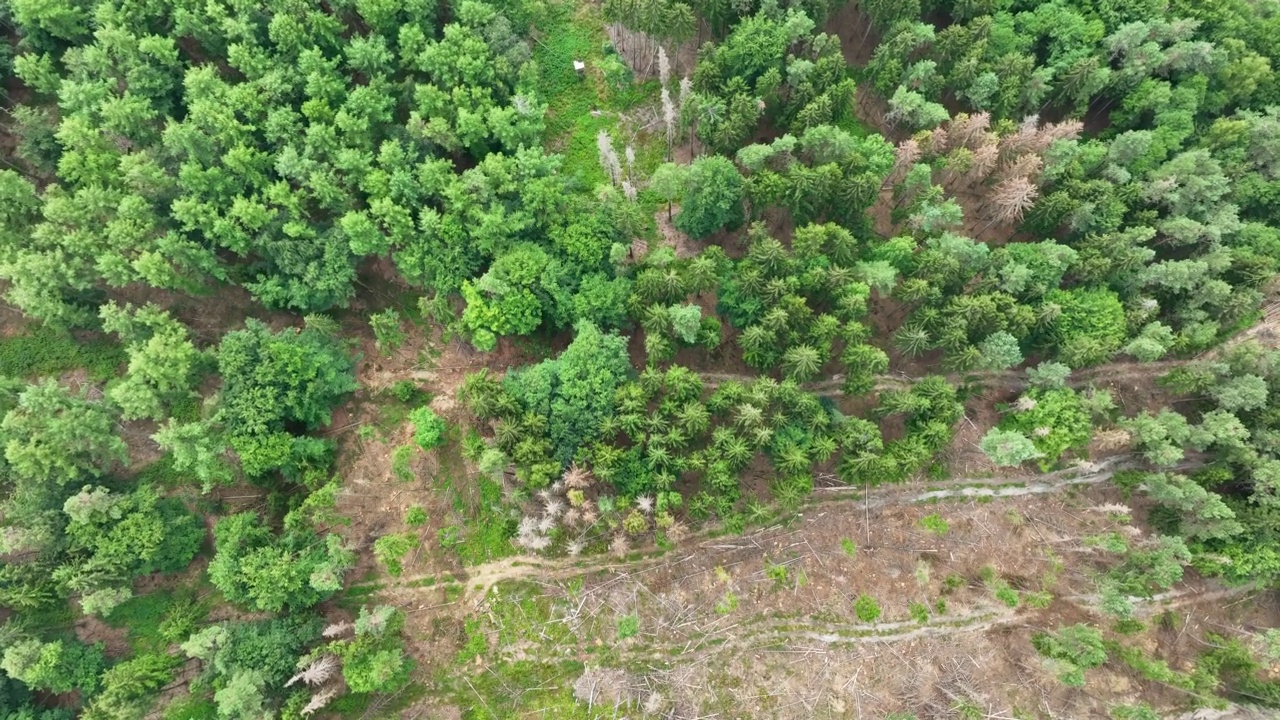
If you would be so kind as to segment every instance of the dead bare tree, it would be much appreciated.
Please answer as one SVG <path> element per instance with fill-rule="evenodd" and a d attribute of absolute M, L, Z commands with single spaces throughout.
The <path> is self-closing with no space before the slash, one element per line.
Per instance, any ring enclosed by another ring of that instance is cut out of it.
<path fill-rule="evenodd" d="M 678 118 L 676 109 L 669 92 L 665 84 L 661 89 L 661 101 L 666 134 L 667 148 L 667 159 L 671 157 L 677 132 L 677 126 Z"/>
<path fill-rule="evenodd" d="M 1001 167 L 997 175 L 1001 182 L 1014 178 L 1022 177 L 1037 180 L 1043 168 L 1043 158 L 1037 154 L 1027 154 L 1015 158 L 1010 162 Z"/>
<path fill-rule="evenodd" d="M 684 76 L 680 82 L 679 89 L 677 115 L 680 119 L 680 123 L 683 124 L 690 121 L 688 109 L 693 94 L 692 85 L 692 79 L 688 76 Z M 694 143 L 696 150 L 696 129 L 690 132 L 691 141 Z"/>
<path fill-rule="evenodd" d="M 337 657 L 332 655 L 324 655 L 310 663 L 286 682 L 285 687 L 289 687 L 299 681 L 311 686 L 323 684 L 333 677 L 339 666 Z"/>
<path fill-rule="evenodd" d="M 968 216 L 987 220 L 979 234 L 999 223 L 1017 224 L 1039 195 L 1038 185 L 1044 166 L 1044 154 L 1056 141 L 1077 139 L 1083 129 L 1083 124 L 1075 120 L 1041 125 L 1037 115 L 1026 116 L 1014 132 L 1001 136 L 990 130 L 991 119 L 988 113 L 962 114 L 956 115 L 948 124 L 898 144 L 894 166 L 881 186 L 882 190 L 902 183 L 915 164 L 923 158 L 933 165 L 937 190 L 977 206 L 966 209 Z"/>
<path fill-rule="evenodd" d="M 985 143 L 984 135 L 990 126 L 990 114 L 985 112 L 981 112 L 971 115 L 962 113 L 955 116 L 949 126 L 949 130 L 953 144 L 975 149 Z"/>
<path fill-rule="evenodd" d="M 617 185 L 622 178 L 622 170 L 620 161 L 612 145 L 612 139 L 607 131 L 602 129 L 598 132 L 597 143 L 600 163 L 610 177 L 611 183 Z"/>
<path fill-rule="evenodd" d="M 975 147 L 968 171 L 966 173 L 966 180 L 976 183 L 984 181 L 997 166 L 999 158 L 999 150 L 995 136 L 988 133 L 983 136 L 989 141 Z"/>
<path fill-rule="evenodd" d="M 1032 206 L 1039 195 L 1039 188 L 1028 176 L 1017 176 L 1004 181 L 994 187 L 989 196 L 989 205 L 993 207 L 989 221 L 978 234 L 997 223 L 1015 224 L 1021 221 L 1024 212 Z"/>
<path fill-rule="evenodd" d="M 323 708 L 338 695 L 338 688 L 328 688 L 312 697 L 308 704 L 302 708 L 301 713 L 304 717 L 308 717 Z"/>
<path fill-rule="evenodd" d="M 566 487 L 572 489 L 584 489 L 590 487 L 592 480 L 592 476 L 590 472 L 584 468 L 574 463 L 565 472 L 562 479 Z"/>
<path fill-rule="evenodd" d="M 1029 115 L 1024 119 L 1015 132 L 1004 136 L 1000 140 L 1001 159 L 1007 162 L 1023 154 L 1041 152 L 1048 145 L 1040 139 L 1039 119 L 1037 115 Z"/>
<path fill-rule="evenodd" d="M 1057 140 L 1074 140 L 1079 138 L 1084 128 L 1083 122 L 1076 120 L 1068 120 L 1058 123 L 1053 123 L 1045 126 L 1043 132 L 1049 137 L 1051 142 Z"/>
<path fill-rule="evenodd" d="M 894 166 L 882 184 L 881 191 L 902 181 L 911 168 L 923 154 L 918 142 L 914 139 L 909 139 L 902 142 L 897 145 Z"/>
<path fill-rule="evenodd" d="M 949 136 L 947 129 L 943 127 L 937 127 L 928 134 L 928 153 L 933 156 L 939 156 L 944 155 L 947 151 Z"/>
<path fill-rule="evenodd" d="M 618 54 L 639 79 L 646 79 L 651 75 L 657 52 L 660 48 L 657 39 L 644 32 L 630 29 L 619 23 L 612 23 L 606 28 L 609 39 Z"/>

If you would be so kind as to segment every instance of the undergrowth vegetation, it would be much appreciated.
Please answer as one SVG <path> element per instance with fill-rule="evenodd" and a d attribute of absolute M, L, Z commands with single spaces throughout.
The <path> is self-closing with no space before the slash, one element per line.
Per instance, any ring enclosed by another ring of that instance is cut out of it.
<path fill-rule="evenodd" d="M 854 625 L 821 635 L 833 643 L 898 631 L 941 633 L 962 600 L 995 617 L 1037 617 L 1029 643 L 1077 701 L 1096 675 L 1119 667 L 1201 703 L 1280 704 L 1272 672 L 1275 638 L 1221 626 L 1181 665 L 1153 655 L 1138 640 L 1152 630 L 1141 606 L 1193 579 L 1270 588 L 1280 579 L 1280 354 L 1258 330 L 1280 262 L 1279 14 L 1266 3 L 898 2 L 687 3 L 680 0 L 447 0 L 443 3 L 0 0 L 4 25 L 0 269 L 7 311 L 0 328 L 0 717 L 92 720 L 368 717 L 464 708 L 464 718 L 596 717 L 603 686 L 615 713 L 657 716 L 676 707 L 651 686 L 636 658 L 675 650 L 637 596 L 581 617 L 589 595 L 568 569 L 660 560 L 689 538 L 785 527 L 798 533 L 815 488 L 862 490 L 864 523 L 825 552 L 760 547 L 756 577 L 716 566 L 703 607 L 726 627 L 800 619 L 758 617 L 759 605 L 814 592 L 814 565 L 876 563 L 870 496 L 919 479 L 996 484 L 1003 473 L 1106 472 L 1125 499 L 1083 509 L 1111 523 L 1082 540 L 1072 573 L 1055 553 L 1047 570 L 1024 578 L 1001 562 L 931 580 L 932 559 L 978 521 L 945 510 L 911 518 L 906 599 L 881 586 L 851 588 L 846 606 L 804 622 Z M 950 693 L 949 712 L 981 716 L 976 692 Z M 721 678 L 712 712 L 746 716 L 724 698 L 738 678 Z M 500 580 L 544 572 L 565 585 L 514 584 Z M 1154 715 L 1127 697 L 1115 717 Z M 1028 518 L 1005 518 L 1029 547 Z M 1040 627 L 1046 617 L 1082 618 L 1067 627 Z"/>

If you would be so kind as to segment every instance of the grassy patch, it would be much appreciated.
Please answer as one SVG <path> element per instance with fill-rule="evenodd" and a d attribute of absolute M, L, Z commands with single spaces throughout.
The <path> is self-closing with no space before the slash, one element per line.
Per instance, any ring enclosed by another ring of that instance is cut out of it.
<path fill-rule="evenodd" d="M 401 430 L 408 421 L 409 416 L 412 411 L 430 402 L 431 396 L 427 393 L 418 391 L 398 397 L 392 393 L 392 388 L 384 391 L 377 396 L 378 407 L 377 424 L 380 431 L 379 435 L 385 440 L 391 440 L 398 436 Z"/>
<path fill-rule="evenodd" d="M 482 476 L 472 479 L 462 454 L 462 444 L 460 428 L 453 426 L 448 434 L 447 442 L 435 450 L 440 461 L 440 472 L 433 480 L 450 500 L 453 511 L 436 533 L 440 546 L 456 553 L 464 565 L 476 565 L 513 554 L 514 549 L 509 541 L 515 531 L 515 519 L 504 503 L 502 487 L 498 481 Z"/>
<path fill-rule="evenodd" d="M 851 112 L 842 120 L 837 123 L 837 127 L 845 131 L 858 138 L 862 138 L 877 134 L 876 130 L 856 117 L 856 114 Z"/>
<path fill-rule="evenodd" d="M 1047 608 L 1052 604 L 1053 598 L 1051 593 L 1044 591 L 1028 592 L 1024 595 L 1023 599 L 1027 606 L 1036 609 L 1043 609 Z"/>
<path fill-rule="evenodd" d="M 167 707 L 163 716 L 164 720 L 206 720 L 217 716 L 217 706 L 210 697 L 196 696 L 187 696 L 176 701 Z"/>
<path fill-rule="evenodd" d="M 923 517 L 918 521 L 918 525 L 927 531 L 936 535 L 945 535 L 949 530 L 949 523 L 939 515 L 934 513 Z"/>
<path fill-rule="evenodd" d="M 62 631 L 74 624 L 76 617 L 76 612 L 68 602 L 43 604 L 39 608 L 22 610 L 21 617 L 24 626 L 31 630 L 45 630 Z"/>
<path fill-rule="evenodd" d="M 498 483 L 488 478 L 479 478 L 477 482 L 479 504 L 474 513 L 468 513 L 461 496 L 455 493 L 454 500 L 455 509 L 466 518 L 465 523 L 454 527 L 454 531 L 446 534 L 450 538 L 449 544 L 465 565 L 477 565 L 513 554 L 513 549 L 509 541 L 514 531 L 514 521 L 507 513 L 502 501 L 502 488 Z"/>
<path fill-rule="evenodd" d="M 114 376 L 127 359 L 121 345 L 105 338 L 78 342 L 71 334 L 42 326 L 26 334 L 0 339 L 0 375 L 15 377 L 50 376 L 83 367 L 95 381 L 104 381 Z"/>
<path fill-rule="evenodd" d="M 1256 310 L 1246 314 L 1237 322 L 1221 329 L 1214 344 L 1227 339 L 1239 333 L 1249 329 L 1260 323 L 1264 318 L 1264 313 L 1260 310 Z"/>
<path fill-rule="evenodd" d="M 562 623 L 553 621 L 551 600 L 542 594 L 540 585 L 530 582 L 510 582 L 498 584 L 490 594 L 490 610 L 489 621 L 497 627 L 498 647 L 513 647 L 529 637 L 540 636 L 553 648 L 560 642 L 572 642 L 573 635 L 567 626 Z"/>
<path fill-rule="evenodd" d="M 633 613 L 622 617 L 618 619 L 617 628 L 618 640 L 624 640 L 634 637 L 639 632 L 639 617 Z"/>
<path fill-rule="evenodd" d="M 485 672 L 459 682 L 455 690 L 456 702 L 467 709 L 462 713 L 465 720 L 503 720 L 516 717 L 544 717 L 568 720 L 594 720 L 600 717 L 598 710 L 592 710 L 584 703 L 577 702 L 573 697 L 572 684 L 585 668 L 580 661 L 562 661 L 555 663 L 543 663 L 525 660 L 499 663 L 488 668 L 493 672 Z M 521 688 L 521 692 L 512 692 L 510 688 Z"/>
<path fill-rule="evenodd" d="M 457 601 L 464 594 L 465 588 L 462 584 L 455 582 L 449 582 L 442 586 L 444 597 L 446 602 L 451 603 Z"/>
<path fill-rule="evenodd" d="M 136 654 L 166 651 L 171 643 L 182 641 L 199 627 L 208 613 L 208 606 L 198 601 L 191 592 L 172 592 L 162 590 L 134 597 L 114 609 L 106 619 L 107 624 L 127 630 L 130 645 Z"/>
<path fill-rule="evenodd" d="M 614 138 L 617 152 L 622 153 L 618 114 L 654 99 L 659 91 L 657 82 L 632 83 L 630 74 L 617 56 L 605 50 L 607 39 L 599 6 L 589 3 L 576 6 L 562 2 L 551 6 L 533 54 L 540 70 L 538 94 L 548 105 L 544 140 L 547 146 L 565 155 L 564 172 L 575 179 L 581 189 L 588 190 L 608 180 L 598 161 L 597 134 L 606 129 Z M 654 136 L 636 148 L 637 162 L 642 173 L 647 173 L 661 161 L 663 150 L 661 139 Z M 586 72 L 580 77 L 573 69 L 574 60 L 586 63 Z"/>
<path fill-rule="evenodd" d="M 733 591 L 726 591 L 716 605 L 715 608 L 716 613 L 720 615 L 727 615 L 737 610 L 740 602 L 738 596 Z"/>
<path fill-rule="evenodd" d="M 175 602 L 174 594 L 164 591 L 159 591 L 131 598 L 114 609 L 105 620 L 112 626 L 128 630 L 130 644 L 137 653 L 161 649 L 167 645 L 160 633 L 160 623 Z"/>
<path fill-rule="evenodd" d="M 551 717 L 569 720 L 585 720 L 599 716 L 599 708 L 592 712 L 585 704 L 574 701 L 572 685 L 585 669 L 583 663 L 573 660 L 554 660 L 524 659 L 513 662 L 502 655 L 502 651 L 530 638 L 541 637 L 540 646 L 557 646 L 564 642 L 576 643 L 565 624 L 553 622 L 550 603 L 535 586 L 527 583 L 500 584 L 488 597 L 489 614 L 466 620 L 464 630 L 465 640 L 451 676 L 442 682 L 450 691 L 456 704 L 464 708 L 463 717 L 469 720 L 491 720 L 520 717 Z M 478 656 L 483 660 L 483 669 L 474 663 Z"/>
<path fill-rule="evenodd" d="M 981 571 L 981 576 L 985 585 L 995 598 L 1008 607 L 1015 608 L 1020 604 L 1020 594 L 1005 580 L 999 576 L 991 566 L 985 566 Z"/>
<path fill-rule="evenodd" d="M 339 606 L 350 610 L 354 610 L 369 603 L 372 597 L 384 588 L 379 582 L 348 586 L 338 597 L 336 601 Z"/>
<path fill-rule="evenodd" d="M 857 554 L 857 544 L 851 539 L 847 537 L 843 537 L 840 542 L 842 550 L 847 557 L 855 558 Z"/>
<path fill-rule="evenodd" d="M 137 473 L 136 479 L 139 484 L 148 484 L 165 488 L 175 488 L 187 486 L 191 483 L 191 476 L 187 474 L 178 472 L 174 467 L 172 454 L 166 453 L 155 461 L 147 465 Z"/>
<path fill-rule="evenodd" d="M 341 696 L 325 707 L 325 713 L 349 718 L 378 717 L 382 718 L 399 717 L 400 711 L 404 710 L 427 694 L 427 688 L 419 683 L 412 683 L 391 697 L 361 693 L 348 693 Z"/>

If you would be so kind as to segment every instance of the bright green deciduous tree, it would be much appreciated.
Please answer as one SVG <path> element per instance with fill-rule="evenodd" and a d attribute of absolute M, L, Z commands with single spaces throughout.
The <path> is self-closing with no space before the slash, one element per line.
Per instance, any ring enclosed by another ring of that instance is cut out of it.
<path fill-rule="evenodd" d="M 603 419 L 613 414 L 613 393 L 632 371 L 625 338 L 614 334 L 605 334 L 591 323 L 579 322 L 573 342 L 557 357 L 508 375 L 503 385 L 520 403 L 526 411 L 547 419 L 547 435 L 553 447 L 553 457 L 567 465 L 579 447 L 596 438 Z"/>
<path fill-rule="evenodd" d="M 1019 402 L 1029 406 L 1012 412 L 1000 426 L 1017 431 L 1030 439 L 1043 458 L 1041 466 L 1047 468 L 1069 450 L 1086 446 L 1091 436 L 1090 416 L 1076 392 L 1066 387 L 1053 390 L 1031 389 Z"/>
<path fill-rule="evenodd" d="M 687 344 L 695 344 L 698 340 L 702 324 L 702 312 L 700 306 L 689 304 L 670 306 L 667 310 L 667 314 L 676 337 Z"/>
<path fill-rule="evenodd" d="M 979 347 L 982 356 L 981 365 L 984 369 L 995 370 L 1002 370 L 1019 365 L 1024 359 L 1017 338 L 1005 331 L 999 331 L 985 338 Z"/>
<path fill-rule="evenodd" d="M 127 449 L 124 442 L 115 435 L 115 422 L 109 409 L 101 403 L 88 401 L 85 391 L 75 393 L 53 380 L 49 379 L 30 386 L 19 395 L 17 405 L 6 414 L 0 427 L 5 443 L 5 456 L 14 473 L 24 480 L 62 485 L 84 477 L 101 475 L 114 465 L 127 461 Z"/>
<path fill-rule="evenodd" d="M 584 277 L 572 299 L 572 309 L 571 314 L 574 322 L 589 321 L 605 328 L 619 328 L 627 322 L 627 302 L 631 295 L 632 280 L 625 277 L 610 278 L 603 273 L 591 273 Z"/>
<path fill-rule="evenodd" d="M 74 640 L 61 640 L 46 642 L 31 638 L 14 643 L 6 648 L 0 661 L 0 667 L 5 673 L 35 689 L 58 693 L 64 693 L 78 689 L 86 696 L 92 695 L 98 685 L 98 677 L 105 663 L 101 645 L 89 646 Z"/>
<path fill-rule="evenodd" d="M 1083 624 L 1078 624 L 1060 629 L 1057 633 L 1039 633 L 1033 636 L 1032 643 L 1039 653 L 1061 664 L 1059 678 L 1065 685 L 1081 688 L 1084 684 L 1084 671 L 1101 665 L 1108 659 L 1101 634 L 1096 628 Z"/>
<path fill-rule="evenodd" d="M 1143 362 L 1153 362 L 1161 358 L 1170 350 L 1174 343 L 1174 334 L 1172 328 L 1159 322 L 1153 322 L 1144 327 L 1141 333 L 1122 348 L 1123 352 L 1133 356 Z"/>
<path fill-rule="evenodd" d="M 81 609 L 85 615 L 94 615 L 105 618 L 117 607 L 133 597 L 132 589 L 126 587 L 107 587 L 83 593 L 80 597 L 80 603 Z"/>
<path fill-rule="evenodd" d="M 124 378 L 107 389 L 107 396 L 120 407 L 125 419 L 149 418 L 159 420 L 165 413 L 165 405 L 191 393 L 198 367 L 205 356 L 194 345 L 185 326 L 154 305 L 149 305 L 136 309 L 129 305 L 122 307 L 109 303 L 100 309 L 104 329 L 119 335 L 129 356 L 128 370 Z"/>
<path fill-rule="evenodd" d="M 247 720 L 272 716 L 266 707 L 265 681 L 261 673 L 255 670 L 243 669 L 232 674 L 225 684 L 214 692 L 214 700 L 218 710 L 218 717 L 223 720 Z"/>
<path fill-rule="evenodd" d="M 1124 308 L 1118 296 L 1110 290 L 1082 288 L 1069 290 L 1055 290 L 1046 295 L 1045 302 L 1059 307 L 1060 313 L 1053 322 L 1052 329 L 1063 361 L 1075 369 L 1105 361 L 1119 349 L 1127 335 Z"/>
<path fill-rule="evenodd" d="M 447 427 L 445 420 L 435 413 L 431 408 L 425 406 L 413 410 L 409 415 L 409 420 L 414 428 L 414 439 L 417 445 L 424 450 L 431 450 L 443 444 Z"/>
<path fill-rule="evenodd" d="M 104 575 L 109 578 L 128 578 L 156 572 L 173 572 L 185 569 L 199 550 L 205 538 L 204 524 L 177 499 L 160 497 L 152 486 L 142 485 L 129 494 L 111 493 L 100 487 L 87 486 L 66 501 L 63 509 L 69 520 L 65 531 L 74 562 L 55 571 L 55 576 L 74 580 L 77 574 Z"/>
<path fill-rule="evenodd" d="M 492 351 L 499 336 L 529 334 L 545 323 L 555 327 L 564 325 L 571 311 L 570 284 L 564 264 L 538 244 L 522 243 L 508 249 L 497 258 L 487 272 L 473 282 L 468 280 L 462 284 L 461 292 L 467 304 L 462 317 L 462 325 L 471 333 L 473 343 L 481 350 Z"/>
<path fill-rule="evenodd" d="M 308 531 L 287 531 L 281 536 L 274 535 L 255 513 L 240 513 L 220 520 L 215 528 L 215 556 L 208 568 L 210 581 L 232 602 L 259 611 L 278 612 L 286 607 L 306 609 L 341 589 L 342 574 L 354 564 L 354 554 L 344 548 L 340 537 L 332 534 L 321 538 Z"/>
<path fill-rule="evenodd" d="M 264 687 L 281 688 L 296 671 L 299 658 L 307 645 L 320 638 L 322 625 L 313 614 L 295 614 L 283 617 L 247 622 L 226 622 L 210 625 L 189 636 L 180 646 L 186 656 L 200 660 L 203 666 L 203 679 L 216 687 L 228 686 L 237 674 L 248 671 L 259 675 Z"/>
<path fill-rule="evenodd" d="M 352 361 L 334 340 L 314 330 L 287 329 L 274 333 L 260 321 L 248 319 L 245 329 L 228 333 L 222 340 L 217 352 L 218 366 L 224 382 L 220 418 L 234 434 L 262 433 L 281 428 L 285 422 L 296 422 L 313 429 L 328 423 L 332 407 L 345 395 L 356 388 Z"/>
<path fill-rule="evenodd" d="M 1035 367 L 1027 370 L 1028 381 L 1032 386 L 1045 389 L 1053 389 L 1065 387 L 1066 381 L 1071 372 L 1071 368 L 1064 364 L 1045 360 Z"/>
<path fill-rule="evenodd" d="M 355 623 L 355 638 L 336 642 L 330 646 L 343 661 L 343 678 L 354 693 L 394 693 L 407 684 L 414 664 L 405 652 L 401 632 L 404 621 L 404 612 L 389 606 L 379 606 L 374 608 L 362 607 Z"/>
<path fill-rule="evenodd" d="M 1122 427 L 1131 433 L 1137 446 L 1151 463 L 1164 467 L 1170 467 L 1181 461 L 1184 456 L 1183 446 L 1191 439 L 1192 429 L 1184 416 L 1171 410 L 1163 409 L 1157 414 L 1153 415 L 1146 411 L 1139 415 L 1121 422 Z"/>
<path fill-rule="evenodd" d="M 668 219 L 671 219 L 672 203 L 680 199 L 684 196 L 689 174 L 689 166 L 672 163 L 663 163 L 656 168 L 650 178 L 649 185 L 649 190 L 667 204 L 668 214 Z"/>
<path fill-rule="evenodd" d="M 403 571 L 402 563 L 404 556 L 410 552 L 417 543 L 417 534 L 411 533 L 395 533 L 382 536 L 374 542 L 374 556 L 392 577 L 399 577 Z"/>
<path fill-rule="evenodd" d="M 1266 381 L 1257 375 L 1246 374 L 1224 380 L 1209 389 L 1209 393 L 1222 408 L 1229 411 L 1255 410 L 1266 406 L 1268 395 L 1268 387 Z"/>
<path fill-rule="evenodd" d="M 674 221 L 677 228 L 696 238 L 705 237 L 724 227 L 735 227 L 743 221 L 742 194 L 742 178 L 734 164 L 726 158 L 719 156 L 710 156 L 697 159 L 690 165 L 682 201 L 681 211 Z"/>
<path fill-rule="evenodd" d="M 257 476 L 276 468 L 305 464 L 322 453 L 323 442 L 311 439 L 295 438 L 287 431 L 290 423 L 312 428 L 329 423 L 331 409 L 342 397 L 356 388 L 352 362 L 336 340 L 314 329 L 287 329 L 274 334 L 260 321 L 249 319 L 244 330 L 227 333 L 217 351 L 218 368 L 223 378 L 222 402 L 214 419 L 225 428 L 231 445 L 239 455 L 246 475 Z"/>
<path fill-rule="evenodd" d="M 980 443 L 980 447 L 985 455 L 997 466 L 1018 466 L 1029 460 L 1043 456 L 1031 440 L 1021 433 L 1016 431 L 993 428 L 985 434 Z"/>
<path fill-rule="evenodd" d="M 227 456 L 227 442 L 218 429 L 209 421 L 183 423 L 170 419 L 168 423 L 158 428 L 152 439 L 163 449 L 172 454 L 174 467 L 178 471 L 191 473 L 202 485 L 203 492 L 208 493 L 213 486 L 232 483 L 235 474 Z"/>

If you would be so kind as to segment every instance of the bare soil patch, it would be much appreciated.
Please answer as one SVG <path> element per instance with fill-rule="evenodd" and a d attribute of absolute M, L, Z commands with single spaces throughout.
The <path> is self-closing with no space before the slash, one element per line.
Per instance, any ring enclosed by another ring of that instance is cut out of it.
<path fill-rule="evenodd" d="M 1055 495 L 1014 497 L 993 504 L 971 501 L 864 507 L 855 499 L 811 507 L 792 523 L 736 537 L 702 540 L 650 561 L 577 571 L 560 565 L 538 568 L 511 561 L 493 569 L 507 577 L 536 577 L 557 604 L 558 620 L 572 627 L 584 646 L 556 650 L 589 662 L 596 643 L 611 644 L 621 666 L 646 669 L 643 682 L 659 690 L 672 717 L 694 718 L 718 712 L 731 717 L 881 717 L 890 712 L 912 711 L 921 717 L 944 717 L 962 702 L 999 717 L 1033 709 L 1058 717 L 1105 717 L 1106 707 L 1150 692 L 1142 680 L 1114 664 L 1090 672 L 1085 692 L 1061 685 L 1029 644 L 1033 632 L 1098 618 L 1082 598 L 1092 597 L 1094 573 L 1105 558 L 1085 547 L 1082 538 L 1103 532 L 1142 533 L 1106 510 L 1121 498 L 1105 483 Z M 1143 612 L 1156 618 L 1167 605 L 1188 618 L 1210 608 L 1220 623 L 1264 628 L 1278 616 L 1274 603 L 1241 603 L 1223 610 L 1224 599 L 1241 600 L 1232 589 L 1217 596 L 1209 583 L 1194 580 Z M 638 615 L 640 635 L 624 643 L 608 635 L 620 616 Z M 883 613 L 874 623 L 858 619 L 855 602 L 862 594 L 876 599 Z M 1021 593 L 1018 607 L 1010 607 L 995 596 L 992 577 Z M 506 648 L 513 658 L 540 659 L 537 642 Z M 945 535 L 926 531 L 920 520 L 935 513 L 950 525 Z M 1151 651 L 1178 667 L 1178 647 L 1155 644 Z M 931 609 L 927 623 L 911 616 L 911 602 Z M 1042 590 L 1053 597 L 1047 607 L 1027 601 Z M 1189 632 L 1183 643 L 1190 659 L 1194 642 Z"/>
<path fill-rule="evenodd" d="M 871 25 L 869 16 L 859 8 L 857 3 L 851 2 L 844 4 L 834 13 L 829 16 L 823 28 L 824 32 L 840 37 L 843 55 L 848 63 L 857 67 L 863 67 L 870 61 L 881 38 Z"/>
<path fill-rule="evenodd" d="M 74 622 L 74 631 L 77 639 L 87 644 L 103 643 L 105 655 L 112 658 L 122 658 L 127 656 L 130 652 L 127 629 L 113 627 L 97 617 L 90 615 L 83 615 Z"/>
<path fill-rule="evenodd" d="M 675 215 L 679 213 L 680 208 L 679 204 L 674 204 L 669 212 L 665 207 L 654 214 L 659 234 L 663 242 L 674 249 L 677 257 L 684 259 L 696 257 L 707 246 L 706 242 L 696 241 L 675 227 L 673 221 Z"/>

